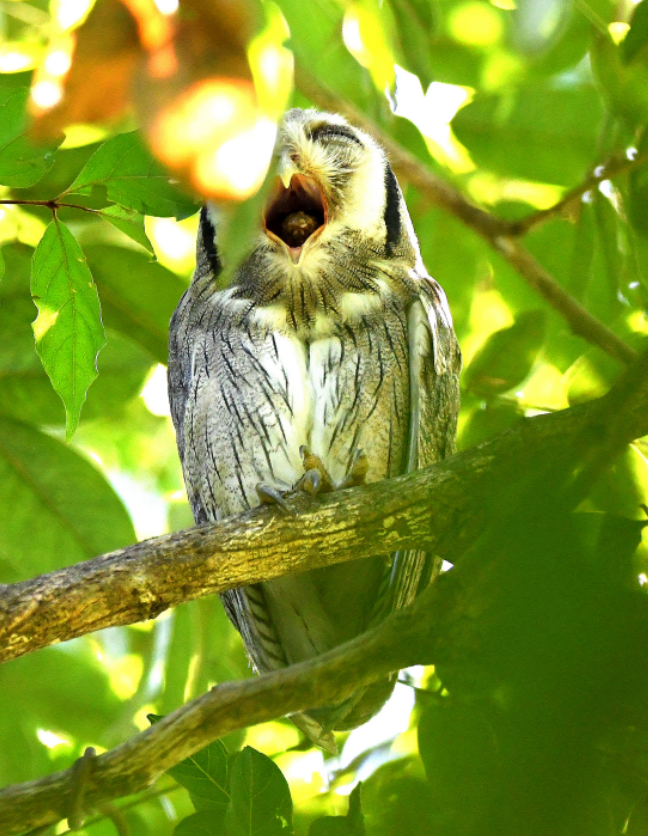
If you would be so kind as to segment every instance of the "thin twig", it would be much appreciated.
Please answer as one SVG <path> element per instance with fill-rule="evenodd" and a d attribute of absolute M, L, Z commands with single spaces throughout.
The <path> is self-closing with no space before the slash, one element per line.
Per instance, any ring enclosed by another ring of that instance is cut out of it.
<path fill-rule="evenodd" d="M 524 234 L 549 219 L 563 214 L 568 207 L 581 199 L 584 194 L 596 188 L 603 182 L 621 174 L 639 167 L 648 160 L 648 150 L 630 157 L 625 153 L 612 156 L 605 164 L 596 167 L 590 175 L 580 184 L 572 189 L 559 201 L 551 207 L 531 213 L 520 219 L 509 223 L 509 234 L 516 237 Z"/>
<path fill-rule="evenodd" d="M 54 212 L 60 208 L 70 208 L 79 210 L 94 214 L 99 214 L 102 210 L 96 209 L 73 203 L 61 202 L 55 199 L 49 200 L 6 199 L 0 199 L 0 205 L 15 205 L 40 206 L 48 208 Z"/>

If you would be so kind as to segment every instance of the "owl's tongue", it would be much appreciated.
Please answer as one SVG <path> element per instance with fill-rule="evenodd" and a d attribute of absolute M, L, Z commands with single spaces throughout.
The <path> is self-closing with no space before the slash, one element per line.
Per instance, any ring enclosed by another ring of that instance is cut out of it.
<path fill-rule="evenodd" d="M 314 179 L 301 174 L 294 174 L 287 189 L 279 181 L 268 206 L 264 220 L 265 229 L 283 241 L 291 251 L 299 251 L 311 235 L 324 226 L 327 219 L 326 205 L 321 190 Z"/>

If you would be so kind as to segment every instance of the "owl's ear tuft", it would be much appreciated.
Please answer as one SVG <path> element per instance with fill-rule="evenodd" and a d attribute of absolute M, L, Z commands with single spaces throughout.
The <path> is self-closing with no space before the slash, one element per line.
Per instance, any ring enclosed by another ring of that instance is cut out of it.
<path fill-rule="evenodd" d="M 386 230 L 386 247 L 387 255 L 391 256 L 400 243 L 402 228 L 400 205 L 401 201 L 401 192 L 398 183 L 391 167 L 388 161 L 385 162 L 385 202 L 384 219 Z"/>
<path fill-rule="evenodd" d="M 197 266 L 203 265 L 209 269 L 215 279 L 219 275 L 222 269 L 222 263 L 220 258 L 216 241 L 216 229 L 215 222 L 213 217 L 214 213 L 208 203 L 201 208 L 196 253 Z"/>

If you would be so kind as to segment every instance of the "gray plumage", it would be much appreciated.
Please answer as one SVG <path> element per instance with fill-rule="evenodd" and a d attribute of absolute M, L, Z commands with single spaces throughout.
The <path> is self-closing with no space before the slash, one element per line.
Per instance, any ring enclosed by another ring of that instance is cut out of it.
<path fill-rule="evenodd" d="M 171 407 L 188 495 L 197 524 L 217 520 L 260 504 L 256 489 L 260 482 L 281 491 L 293 490 L 303 475 L 302 445 L 320 459 L 335 488 L 347 485 L 361 451 L 366 455 L 366 482 L 374 482 L 422 467 L 453 453 L 459 403 L 458 380 L 460 356 L 443 290 L 426 272 L 402 194 L 382 149 L 370 136 L 335 115 L 296 109 L 285 115 L 277 146 L 279 179 L 249 256 L 241 264 L 230 287 L 220 290 L 216 282 L 220 269 L 213 209 L 203 207 L 197 246 L 197 265 L 192 284 L 177 307 L 170 328 L 169 387 Z M 357 635 L 396 608 L 407 605 L 430 578 L 432 559 L 423 553 L 410 551 L 342 564 L 227 592 L 222 599 L 257 671 L 267 671 L 317 655 Z M 343 705 L 316 710 L 292 719 L 322 746 L 332 746 L 331 729 L 353 728 L 376 713 L 393 688 L 392 680 L 371 686 Z"/>

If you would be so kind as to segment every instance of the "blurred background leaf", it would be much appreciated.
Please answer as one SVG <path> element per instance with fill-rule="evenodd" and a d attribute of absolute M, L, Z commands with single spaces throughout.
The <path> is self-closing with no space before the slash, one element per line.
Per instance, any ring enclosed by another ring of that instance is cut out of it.
<path fill-rule="evenodd" d="M 419 0 L 210 3 L 182 0 L 178 15 L 170 4 L 0 2 L 0 200 L 24 202 L 0 204 L 0 335 L 0 582 L 14 582 L 155 535 L 192 525 L 164 389 L 168 323 L 191 275 L 197 217 L 184 218 L 206 195 L 214 200 L 226 281 L 251 245 L 266 197 L 262 181 L 281 110 L 313 104 L 301 88 L 293 89 L 293 63 L 343 98 L 476 204 L 505 219 L 519 219 L 551 207 L 615 154 L 629 169 L 591 189 L 524 235 L 523 244 L 560 285 L 637 350 L 648 338 L 648 269 L 646 127 L 648 123 L 646 5 L 605 0 Z M 554 506 L 540 489 L 512 498 L 506 485 L 493 501 L 493 528 L 474 553 L 501 565 L 493 586 L 498 604 L 474 619 L 471 649 L 430 669 L 413 668 L 377 720 L 340 738 L 336 759 L 310 747 L 287 720 L 264 724 L 228 736 L 229 768 L 238 770 L 235 832 L 251 809 L 250 768 L 259 770 L 274 785 L 257 819 L 275 830 L 291 819 L 296 834 L 361 832 L 349 809 L 355 786 L 362 781 L 362 813 L 368 835 L 596 836 L 648 834 L 648 732 L 646 728 L 645 591 L 648 575 L 644 506 L 648 505 L 648 443 L 639 439 L 601 477 L 573 516 Z M 152 622 L 107 630 L 12 662 L 1 669 L 0 778 L 10 784 L 68 767 L 87 745 L 108 748 L 147 726 L 149 713 L 166 714 L 215 684 L 252 675 L 238 637 L 216 599 L 187 602 Z M 459 446 L 475 445 L 528 416 L 586 402 L 607 392 L 621 366 L 572 331 L 490 244 L 401 180 L 426 265 L 447 293 L 465 360 Z M 80 247 L 98 289 L 107 341 L 72 444 L 64 446 L 65 413 L 37 357 L 31 327 L 37 312 L 28 294 L 31 259 L 53 215 L 46 203 L 62 194 L 80 209 L 61 207 L 58 215 Z M 121 801 L 132 836 L 221 833 L 206 809 L 196 812 L 188 791 L 166 775 L 149 794 Z M 236 103 L 232 121 L 207 120 L 215 95 Z M 223 176 L 214 156 L 234 136 L 239 150 Z M 89 836 L 112 836 L 114 825 L 99 817 L 84 827 Z M 25 108 L 38 115 L 29 136 Z M 153 162 L 155 150 L 172 168 Z"/>

